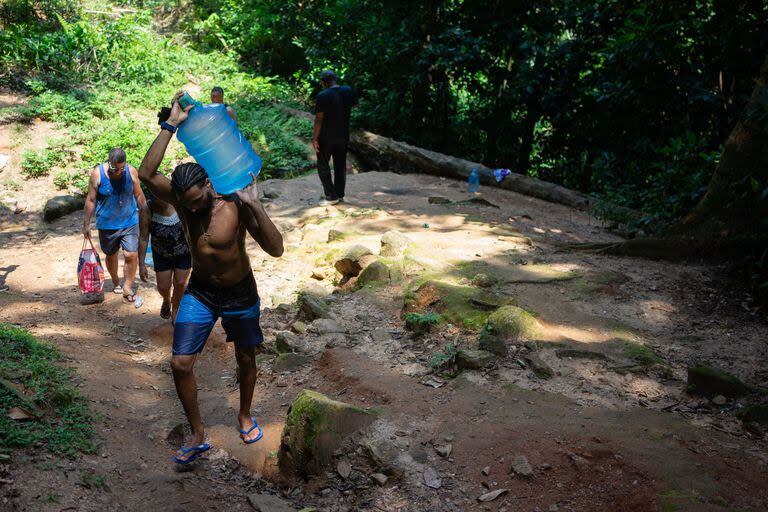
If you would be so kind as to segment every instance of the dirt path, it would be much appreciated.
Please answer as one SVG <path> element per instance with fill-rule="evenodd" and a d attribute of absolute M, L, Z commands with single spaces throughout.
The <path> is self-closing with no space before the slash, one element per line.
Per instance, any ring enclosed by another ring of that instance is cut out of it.
<path fill-rule="evenodd" d="M 80 212 L 43 226 L 38 215 L 1 210 L 0 267 L 10 291 L 0 293 L 0 320 L 17 324 L 58 345 L 82 379 L 82 390 L 98 414 L 98 454 L 75 461 L 58 460 L 38 449 L 15 455 L 9 469 L 11 483 L 0 484 L 0 510 L 140 510 L 151 504 L 159 510 L 252 510 L 246 499 L 248 492 L 279 492 L 297 507 L 313 506 L 320 510 L 765 510 L 768 504 L 765 442 L 744 430 L 732 414 L 741 404 L 731 399 L 723 408 L 684 394 L 686 365 L 696 362 L 715 363 L 753 384 L 767 386 L 766 326 L 742 306 L 743 296 L 723 286 L 718 268 L 559 252 L 560 243 L 615 240 L 585 213 L 501 190 L 484 190 L 482 197 L 493 205 L 465 204 L 464 184 L 424 176 L 366 173 L 349 177 L 349 204 L 320 209 L 317 176 L 262 184 L 272 198 L 266 206 L 286 235 L 287 249 L 283 259 L 273 260 L 250 243 L 249 251 L 265 309 L 262 322 L 269 343 L 295 320 L 295 293 L 310 282 L 333 291 L 333 261 L 348 245 L 364 244 L 377 254 L 382 234 L 394 228 L 414 241 L 406 261 L 406 285 L 331 294 L 327 301 L 345 333 L 308 333 L 298 336 L 312 362 L 291 372 L 274 373 L 270 353 L 261 355 L 254 410 L 267 430 L 264 441 L 247 448 L 238 442 L 234 416 L 238 399 L 233 351 L 218 326 L 196 366 L 203 414 L 215 449 L 207 461 L 181 473 L 169 461 L 183 417 L 168 368 L 172 330 L 158 315 L 160 301 L 147 284 L 141 287 L 147 303 L 138 311 L 111 294 L 103 305 L 79 306 L 73 270 L 80 245 Z M 479 272 L 495 279 L 494 292 L 535 313 L 542 327 L 535 345 L 523 345 L 485 370 L 466 371 L 437 389 L 421 384 L 432 373 L 427 360 L 450 345 L 473 347 L 477 336 L 455 324 L 418 339 L 405 330 L 401 314 L 408 281 L 432 278 L 466 287 Z M 353 404 L 378 407 L 383 414 L 367 437 L 343 452 L 354 468 L 348 481 L 333 473 L 292 485 L 274 485 L 275 458 L 287 406 L 299 390 L 312 388 Z M 371 450 L 391 462 L 390 481 L 380 487 L 367 476 L 376 470 Z M 518 361 L 534 353 L 554 371 L 552 379 L 540 379 Z M 442 488 L 433 491 L 422 484 L 424 468 L 433 468 L 442 478 Z M 519 455 L 527 459 L 534 473 L 528 478 L 509 471 Z M 509 490 L 492 502 L 478 504 L 477 497 L 491 489 Z M 86 487 L 82 474 L 104 475 L 105 487 Z M 21 190 L 13 193 L 30 203 L 47 192 L 42 181 L 28 199 Z M 641 368 L 634 359 L 638 352 L 659 358 Z M 344 233 L 343 241 L 327 242 L 330 228 Z M 449 444 L 453 451 L 444 458 L 435 450 Z M 599 353 L 585 360 L 575 351 Z"/>

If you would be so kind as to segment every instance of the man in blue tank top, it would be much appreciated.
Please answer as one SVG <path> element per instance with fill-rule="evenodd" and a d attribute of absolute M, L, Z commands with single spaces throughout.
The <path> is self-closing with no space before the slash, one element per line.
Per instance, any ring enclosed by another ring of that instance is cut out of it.
<path fill-rule="evenodd" d="M 147 207 L 145 197 L 141 189 L 137 171 L 127 164 L 125 151 L 120 148 L 112 148 L 109 153 L 107 163 L 101 163 L 91 171 L 84 211 L 83 235 L 90 240 L 90 221 L 95 210 L 100 246 L 106 257 L 106 265 L 114 286 L 114 293 L 122 293 L 126 301 L 133 302 L 137 299 L 133 289 L 138 263 L 138 247 L 140 234 L 139 219 L 139 208 L 143 209 Z M 121 287 L 118 272 L 120 247 L 124 251 L 124 283 Z"/>

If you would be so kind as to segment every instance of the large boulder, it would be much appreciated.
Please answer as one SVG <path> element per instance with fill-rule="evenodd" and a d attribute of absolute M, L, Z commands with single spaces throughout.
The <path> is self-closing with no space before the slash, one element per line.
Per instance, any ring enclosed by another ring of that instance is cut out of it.
<path fill-rule="evenodd" d="M 46 203 L 43 210 L 43 217 L 46 222 L 50 222 L 70 213 L 83 209 L 84 205 L 84 200 L 82 196 L 66 195 L 61 195 L 49 199 Z"/>
<path fill-rule="evenodd" d="M 397 231 L 391 230 L 384 234 L 381 239 L 381 244 L 380 255 L 386 257 L 401 257 L 411 242 L 405 235 Z"/>
<path fill-rule="evenodd" d="M 489 315 L 487 326 L 491 333 L 503 339 L 514 342 L 519 342 L 535 338 L 540 331 L 541 326 L 536 318 L 528 312 L 516 306 L 508 305 L 499 308 Z"/>
<path fill-rule="evenodd" d="M 371 250 L 364 246 L 360 245 L 356 245 L 349 248 L 340 259 L 335 262 L 335 269 L 345 278 L 357 277 L 363 269 L 377 259 L 372 253 Z"/>
<path fill-rule="evenodd" d="M 360 429 L 369 425 L 375 418 L 375 414 L 364 409 L 332 399 L 314 391 L 302 390 L 289 408 L 278 454 L 278 463 L 282 472 L 289 474 L 294 474 L 305 477 L 319 473 L 332 462 L 334 451 L 350 436 Z"/>

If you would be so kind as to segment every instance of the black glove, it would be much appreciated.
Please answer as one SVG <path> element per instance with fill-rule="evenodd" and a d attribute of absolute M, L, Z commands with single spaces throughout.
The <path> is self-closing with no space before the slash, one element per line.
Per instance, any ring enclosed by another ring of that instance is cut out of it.
<path fill-rule="evenodd" d="M 170 116 L 171 110 L 171 108 L 167 107 L 162 107 L 158 113 L 157 115 L 158 119 L 158 124 L 162 124 L 160 123 L 167 121 Z"/>

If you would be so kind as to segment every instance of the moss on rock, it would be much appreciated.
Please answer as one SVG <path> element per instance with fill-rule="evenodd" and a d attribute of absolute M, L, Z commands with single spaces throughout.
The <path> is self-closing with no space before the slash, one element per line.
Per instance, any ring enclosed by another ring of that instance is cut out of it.
<path fill-rule="evenodd" d="M 440 314 L 441 323 L 450 323 L 474 330 L 479 330 L 485 323 L 490 312 L 484 305 L 492 302 L 499 303 L 509 302 L 506 298 L 494 296 L 485 291 L 474 287 L 457 285 L 437 280 L 426 280 L 406 291 L 405 298 L 405 313 L 416 312 L 420 313 L 433 312 Z"/>
<path fill-rule="evenodd" d="M 488 329 L 491 333 L 504 339 L 516 342 L 532 339 L 537 337 L 541 329 L 539 321 L 529 312 L 516 306 L 508 305 L 499 308 L 488 316 Z"/>
<path fill-rule="evenodd" d="M 283 473 L 307 476 L 320 473 L 332 460 L 334 451 L 354 432 L 370 424 L 375 418 L 375 413 L 332 399 L 314 391 L 302 390 L 289 408 L 278 454 L 278 464 Z"/>

